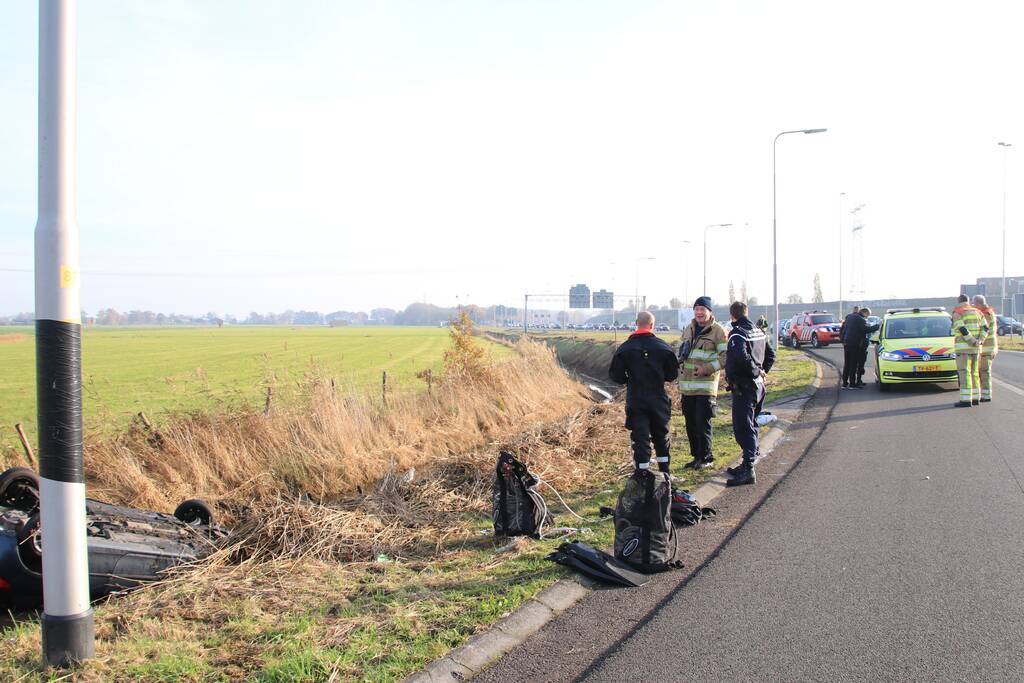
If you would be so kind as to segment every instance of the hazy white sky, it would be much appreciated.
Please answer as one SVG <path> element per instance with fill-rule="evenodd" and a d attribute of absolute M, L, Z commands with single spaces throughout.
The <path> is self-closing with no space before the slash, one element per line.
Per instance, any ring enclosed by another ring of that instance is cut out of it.
<path fill-rule="evenodd" d="M 641 256 L 640 289 L 654 302 L 700 294 L 703 225 L 730 221 L 738 227 L 710 232 L 708 291 L 723 301 L 731 278 L 765 302 L 771 299 L 772 139 L 780 130 L 827 126 L 827 134 L 783 137 L 778 146 L 780 298 L 797 291 L 809 299 L 816 271 L 828 299 L 838 295 L 839 192 L 846 192 L 846 209 L 862 203 L 865 297 L 946 295 L 977 276 L 1001 273 L 1002 150 L 996 142 L 1009 140 L 1007 274 L 1023 274 L 1024 102 L 1019 71 L 1024 59 L 1021 3 L 676 1 L 246 2 L 91 0 L 79 3 L 79 193 L 84 307 L 245 314 L 250 310 L 399 308 L 414 300 L 521 304 L 523 292 L 564 292 L 575 282 L 632 293 Z M 0 314 L 32 309 L 32 242 L 36 196 L 37 4 L 8 1 L 0 11 Z M 846 254 L 844 288 L 854 284 Z"/>

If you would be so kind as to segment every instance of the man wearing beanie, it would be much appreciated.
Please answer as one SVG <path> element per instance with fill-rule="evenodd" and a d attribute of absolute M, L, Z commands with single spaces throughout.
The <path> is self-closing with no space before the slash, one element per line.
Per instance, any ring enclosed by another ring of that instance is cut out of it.
<path fill-rule="evenodd" d="M 652 440 L 659 470 L 668 473 L 670 464 L 669 422 L 671 415 L 671 403 L 664 384 L 678 378 L 678 362 L 672 347 L 652 333 L 655 319 L 651 312 L 641 311 L 636 318 L 637 330 L 615 351 L 609 371 L 610 378 L 617 383 L 626 385 L 626 427 L 630 430 L 634 462 L 637 469 L 649 469 Z"/>
<path fill-rule="evenodd" d="M 693 304 L 694 319 L 684 331 L 680 345 L 679 360 L 682 370 L 679 386 L 682 397 L 682 407 L 692 460 L 685 466 L 697 469 L 704 469 L 714 466 L 714 456 L 712 450 L 712 419 L 717 411 L 717 396 L 720 376 L 726 362 L 727 336 L 724 327 L 715 320 L 710 298 L 701 295 Z"/>

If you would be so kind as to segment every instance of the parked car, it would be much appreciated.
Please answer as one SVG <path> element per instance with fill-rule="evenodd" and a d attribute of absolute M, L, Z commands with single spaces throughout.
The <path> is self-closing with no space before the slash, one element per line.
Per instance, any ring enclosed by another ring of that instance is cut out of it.
<path fill-rule="evenodd" d="M 779 336 L 779 342 L 780 342 L 787 346 L 791 346 L 791 339 L 792 319 L 788 319 L 780 322 Z"/>
<path fill-rule="evenodd" d="M 86 499 L 86 526 L 90 594 L 95 598 L 159 579 L 165 571 L 177 565 L 201 559 L 216 549 L 216 542 L 226 536 L 226 532 L 215 524 L 210 507 L 200 499 L 187 500 L 180 504 L 173 515 L 113 505 Z M 39 481 L 35 473 L 26 467 L 9 468 L 0 475 L 0 602 L 20 608 L 32 608 L 42 604 L 42 549 L 39 519 Z"/>
<path fill-rule="evenodd" d="M 997 315 L 998 331 L 998 335 L 1024 334 L 1024 327 L 1022 323 L 1011 317 L 999 315 Z"/>
<path fill-rule="evenodd" d="M 827 347 L 830 343 L 839 341 L 840 322 L 834 315 L 826 311 L 813 310 L 801 313 L 792 317 L 788 336 L 792 346 L 797 349 L 803 344 L 809 344 L 815 348 Z"/>

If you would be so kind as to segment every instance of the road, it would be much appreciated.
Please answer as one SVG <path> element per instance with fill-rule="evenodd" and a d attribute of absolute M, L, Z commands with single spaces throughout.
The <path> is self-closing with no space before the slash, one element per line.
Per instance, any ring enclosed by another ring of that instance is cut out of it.
<path fill-rule="evenodd" d="M 881 394 L 872 384 L 863 390 L 836 390 L 834 371 L 825 376 L 830 382 L 809 406 L 803 422 L 759 471 L 759 486 L 726 491 L 715 503 L 722 513 L 714 523 L 686 531 L 689 571 L 661 577 L 642 589 L 596 591 L 478 678 L 485 681 L 841 681 L 1024 680 L 1024 391 L 1024 354 L 1002 353 L 997 360 L 995 402 L 972 409 L 955 409 L 955 387 L 916 386 Z M 841 364 L 841 347 L 815 351 L 821 358 Z"/>

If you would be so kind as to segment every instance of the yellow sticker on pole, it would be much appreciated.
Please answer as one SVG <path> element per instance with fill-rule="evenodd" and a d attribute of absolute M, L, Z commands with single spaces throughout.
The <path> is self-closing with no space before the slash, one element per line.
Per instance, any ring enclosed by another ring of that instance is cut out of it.
<path fill-rule="evenodd" d="M 65 289 L 79 286 L 78 285 L 78 270 L 72 267 L 62 265 L 60 268 L 60 288 Z"/>

